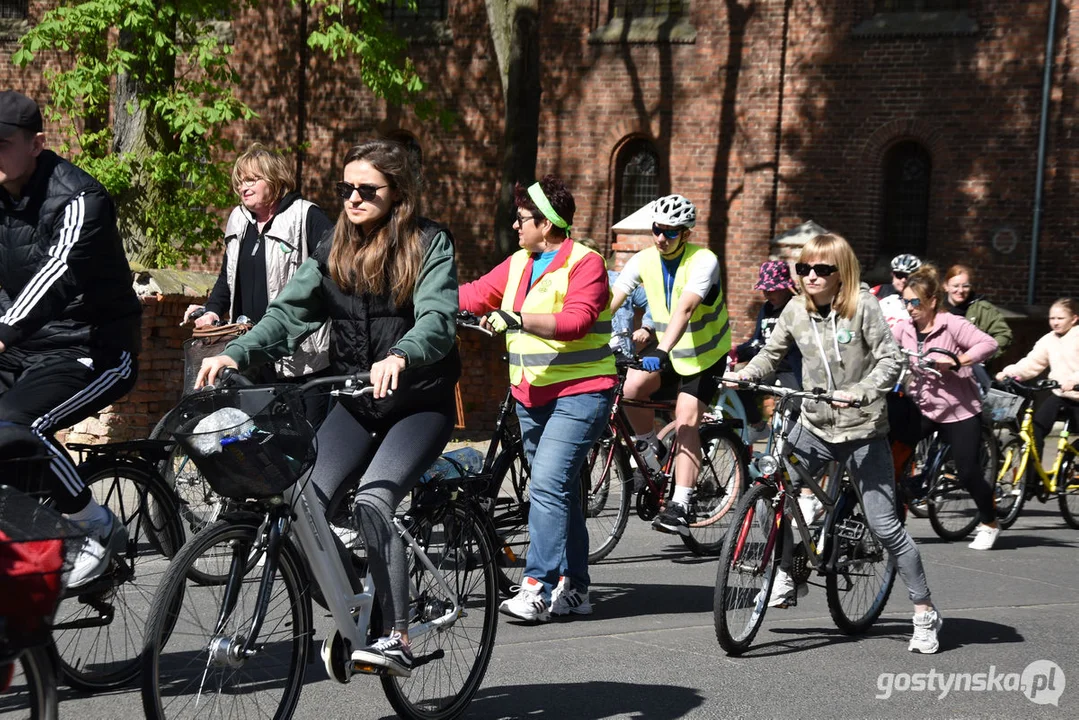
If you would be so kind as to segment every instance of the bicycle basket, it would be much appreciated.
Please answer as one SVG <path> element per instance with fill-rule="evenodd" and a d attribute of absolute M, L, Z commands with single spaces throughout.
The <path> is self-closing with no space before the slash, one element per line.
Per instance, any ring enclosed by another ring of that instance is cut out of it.
<path fill-rule="evenodd" d="M 1024 403 L 1024 398 L 992 387 L 983 400 L 982 414 L 984 419 L 991 423 L 1007 423 L 1015 421 Z"/>
<path fill-rule="evenodd" d="M 0 641 L 0 652 L 7 653 L 47 642 L 50 631 L 50 623 L 63 592 L 66 577 L 80 548 L 84 534 L 82 530 L 30 495 L 5 485 L 0 487 L 0 615 L 4 620 Z M 50 457 L 31 457 L 0 461 L 6 478 L 10 478 L 12 466 L 19 465 L 35 474 L 41 473 L 40 466 L 47 468 Z"/>
<path fill-rule="evenodd" d="M 279 494 L 300 479 L 311 467 L 315 459 L 314 430 L 305 416 L 303 399 L 296 386 L 286 385 L 217 388 L 188 395 L 166 416 L 165 427 L 202 473 L 217 494 L 234 499 L 259 499 Z"/>
<path fill-rule="evenodd" d="M 231 324 L 226 326 L 219 326 L 215 328 L 196 330 L 196 335 L 183 343 L 184 357 L 184 379 L 183 394 L 186 395 L 194 391 L 194 383 L 198 374 L 203 360 L 221 354 L 228 342 L 241 336 L 251 327 L 246 324 Z"/>

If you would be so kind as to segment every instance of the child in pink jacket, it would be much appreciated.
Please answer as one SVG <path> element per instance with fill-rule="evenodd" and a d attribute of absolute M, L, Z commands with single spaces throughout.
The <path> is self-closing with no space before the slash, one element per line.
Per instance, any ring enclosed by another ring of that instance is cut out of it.
<path fill-rule="evenodd" d="M 936 267 L 924 265 L 910 276 L 902 294 L 910 319 L 898 322 L 893 328 L 893 334 L 901 347 L 922 352 L 931 348 L 945 349 L 958 357 L 958 366 L 946 355 L 933 353 L 928 358 L 940 375 L 929 373 L 911 357 L 911 371 L 907 389 L 922 413 L 922 437 L 938 430 L 942 439 L 949 444 L 959 480 L 970 493 L 977 506 L 980 521 L 974 540 L 967 546 L 978 551 L 991 549 L 999 533 L 992 482 L 984 476 L 980 455 L 982 426 L 979 391 L 970 366 L 989 359 L 998 349 L 998 342 L 962 317 L 939 311 L 943 305 L 943 292 Z"/>

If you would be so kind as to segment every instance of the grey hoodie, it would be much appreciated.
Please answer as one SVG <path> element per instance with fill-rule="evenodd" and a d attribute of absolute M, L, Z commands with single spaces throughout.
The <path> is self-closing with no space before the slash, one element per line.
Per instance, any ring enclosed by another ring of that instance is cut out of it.
<path fill-rule="evenodd" d="M 874 438 L 888 434 L 888 425 L 885 395 L 892 390 L 900 371 L 902 357 L 877 301 L 863 283 L 853 319 L 838 317 L 834 311 L 824 318 L 816 311 L 809 311 L 803 298 L 797 296 L 786 305 L 766 345 L 741 372 L 746 378 L 759 379 L 772 373 L 793 342 L 803 355 L 802 373 L 805 390 L 819 388 L 848 392 L 863 403 L 859 408 L 838 408 L 821 402 L 804 402 L 799 420 L 823 440 L 833 443 Z"/>

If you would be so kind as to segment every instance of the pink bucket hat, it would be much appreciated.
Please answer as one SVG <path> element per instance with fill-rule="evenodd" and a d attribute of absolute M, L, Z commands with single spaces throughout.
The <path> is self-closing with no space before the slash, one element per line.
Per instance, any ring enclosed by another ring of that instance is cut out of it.
<path fill-rule="evenodd" d="M 781 290 L 785 289 L 793 291 L 795 287 L 791 277 L 788 264 L 783 261 L 766 261 L 760 266 L 759 279 L 754 286 L 754 290 L 769 291 Z"/>

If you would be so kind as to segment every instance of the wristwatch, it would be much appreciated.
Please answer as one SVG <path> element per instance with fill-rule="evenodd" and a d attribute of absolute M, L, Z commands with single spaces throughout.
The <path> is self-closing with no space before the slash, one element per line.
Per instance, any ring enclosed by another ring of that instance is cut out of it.
<path fill-rule="evenodd" d="M 387 353 L 386 357 L 395 356 L 405 361 L 406 368 L 408 365 L 408 357 L 406 353 L 402 350 L 395 347 L 390 349 Z"/>

